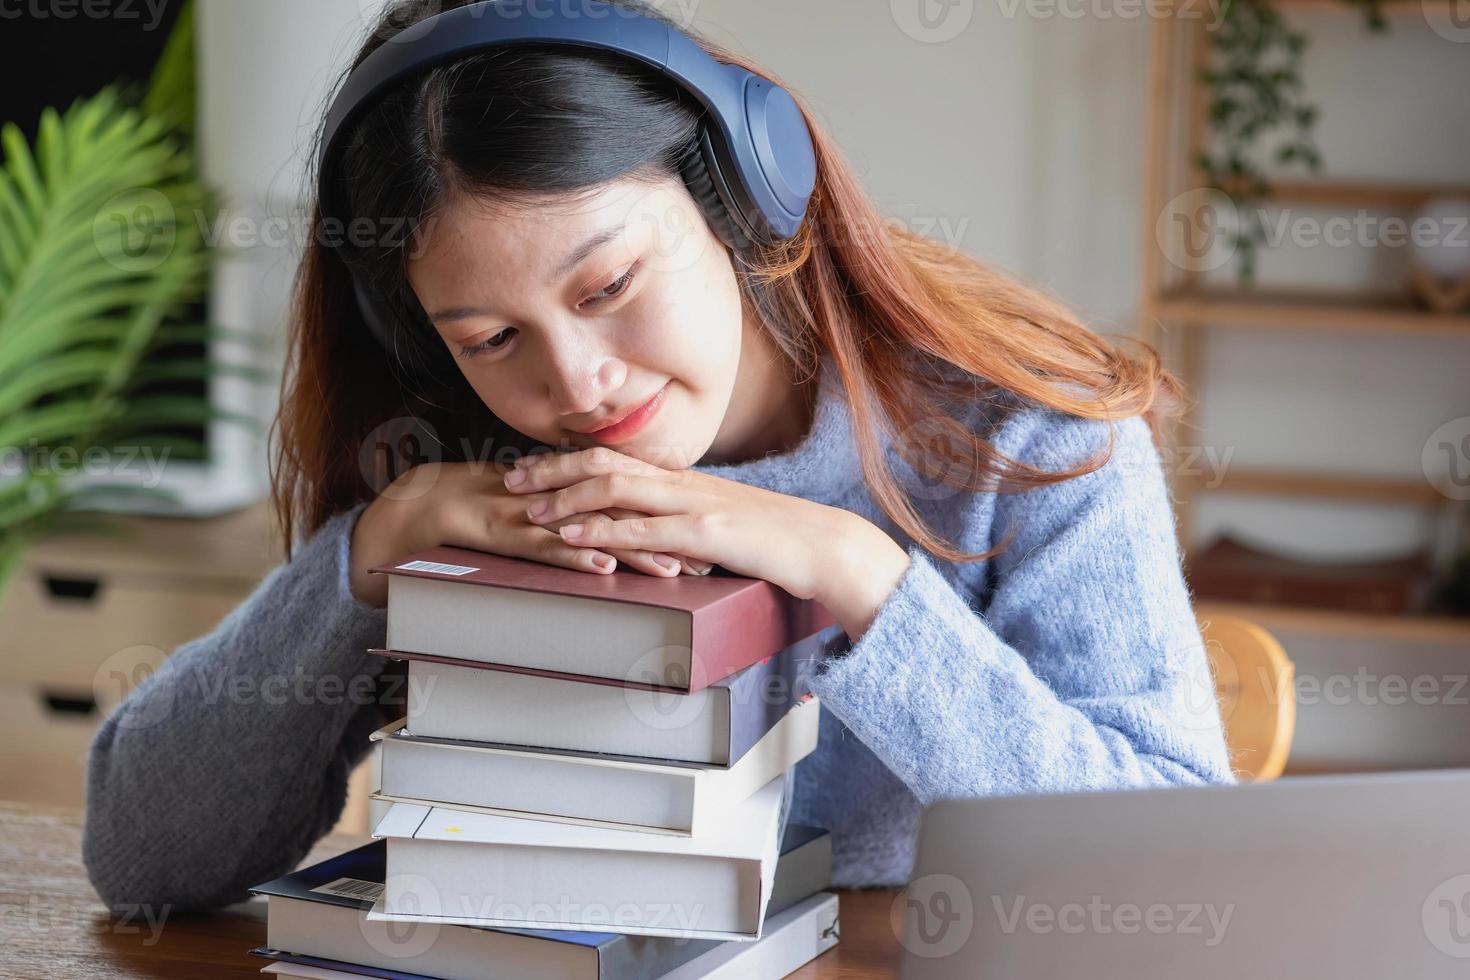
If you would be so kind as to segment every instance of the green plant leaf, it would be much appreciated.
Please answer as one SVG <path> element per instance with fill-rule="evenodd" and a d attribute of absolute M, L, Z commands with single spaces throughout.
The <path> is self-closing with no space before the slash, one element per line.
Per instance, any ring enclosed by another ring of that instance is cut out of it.
<path fill-rule="evenodd" d="M 258 419 L 212 407 L 203 396 L 153 394 L 149 383 L 205 380 L 217 373 L 259 380 L 268 372 L 247 366 L 220 367 L 187 345 L 225 340 L 263 348 L 263 339 L 189 320 L 191 306 L 206 294 L 215 253 L 206 244 L 198 219 L 217 199 L 201 181 L 192 147 L 180 137 L 189 127 L 180 112 L 192 87 L 192 7 L 182 12 L 145 101 L 156 111 L 140 109 L 114 84 L 61 110 L 44 110 L 33 148 L 13 123 L 0 127 L 0 429 L 0 446 L 20 449 L 26 468 L 0 486 L 0 562 L 21 542 L 44 532 L 61 512 L 97 499 L 64 485 L 57 474 L 45 472 L 46 451 L 145 446 L 196 459 L 207 451 L 198 439 L 168 428 L 190 429 L 222 420 L 258 428 Z M 110 495 L 145 492 L 149 489 L 128 485 L 111 488 Z"/>
<path fill-rule="evenodd" d="M 151 454 L 153 458 L 193 460 L 202 460 L 208 455 L 207 444 L 200 440 L 172 433 L 141 433 L 129 435 L 105 448 L 112 450 L 124 448 L 131 451 Z"/>
<path fill-rule="evenodd" d="M 213 420 L 228 420 L 249 427 L 257 425 L 258 421 L 251 416 L 220 408 L 195 398 L 177 395 L 155 395 L 127 400 L 126 424 L 130 426 L 189 426 L 205 424 Z"/>
<path fill-rule="evenodd" d="M 121 410 L 121 403 L 115 400 L 95 401 L 89 399 L 45 405 L 25 412 L 13 413 L 0 422 L 0 449 L 38 444 L 43 445 L 73 436 L 80 430 L 94 429 L 104 424 Z"/>
<path fill-rule="evenodd" d="M 267 350 L 270 346 L 268 339 L 252 331 L 209 324 L 181 323 L 168 323 L 160 326 L 155 335 L 158 343 L 209 343 L 216 342 L 237 344 L 253 350 Z"/>
<path fill-rule="evenodd" d="M 214 377 L 231 377 L 259 384 L 266 384 L 276 379 L 275 373 L 262 368 L 245 365 L 218 362 L 205 358 L 176 358 L 156 364 L 142 364 L 134 371 L 129 383 L 129 390 L 139 385 L 165 380 L 199 380 Z"/>
<path fill-rule="evenodd" d="M 196 91 L 196 68 L 194 50 L 194 24 L 195 12 L 193 0 L 185 0 L 150 80 L 147 92 L 142 103 L 143 109 L 152 115 L 168 120 L 173 127 L 184 133 L 194 132 Z"/>
<path fill-rule="evenodd" d="M 41 212 L 45 207 L 46 199 L 32 155 L 18 126 L 8 122 L 0 131 L 0 148 L 5 149 L 7 169 L 19 192 L 22 200 L 33 212 Z"/>
<path fill-rule="evenodd" d="M 109 353 L 94 349 L 69 352 L 41 361 L 31 368 L 6 379 L 6 383 L 0 389 L 0 417 L 22 410 L 27 405 L 48 396 L 62 393 L 72 389 L 94 385 L 104 377 L 113 360 Z"/>

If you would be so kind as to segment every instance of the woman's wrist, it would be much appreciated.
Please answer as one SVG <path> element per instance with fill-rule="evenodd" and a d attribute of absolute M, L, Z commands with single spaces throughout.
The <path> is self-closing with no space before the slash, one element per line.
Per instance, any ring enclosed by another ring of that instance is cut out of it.
<path fill-rule="evenodd" d="M 831 550 L 823 559 L 823 566 L 829 571 L 821 578 L 821 587 L 815 597 L 833 616 L 852 642 L 856 643 L 867 630 L 912 563 L 907 551 L 876 525 L 858 515 L 843 511 L 846 516 L 833 534 L 825 536 Z"/>
<path fill-rule="evenodd" d="M 352 532 L 349 550 L 349 585 L 354 598 L 376 608 L 384 608 L 387 603 L 388 576 L 369 573 L 372 567 L 416 549 L 400 544 L 401 534 L 394 515 L 396 502 L 380 497 L 368 505 L 357 518 Z"/>

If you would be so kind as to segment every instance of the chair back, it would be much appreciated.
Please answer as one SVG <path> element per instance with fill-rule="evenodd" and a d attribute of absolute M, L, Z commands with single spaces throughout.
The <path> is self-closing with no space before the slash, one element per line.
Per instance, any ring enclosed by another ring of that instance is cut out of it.
<path fill-rule="evenodd" d="M 1264 781 L 1280 776 L 1287 762 L 1295 726 L 1294 665 L 1274 636 L 1261 626 L 1235 615 L 1200 612 L 1197 617 L 1214 677 L 1233 768 L 1241 781 Z"/>

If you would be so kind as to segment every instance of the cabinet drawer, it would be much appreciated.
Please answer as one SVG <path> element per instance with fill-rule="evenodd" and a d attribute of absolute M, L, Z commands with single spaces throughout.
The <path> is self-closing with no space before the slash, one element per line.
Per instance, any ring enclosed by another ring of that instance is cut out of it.
<path fill-rule="evenodd" d="M 210 632 L 221 619 L 249 595 L 250 585 L 242 582 L 232 587 L 175 587 L 170 582 L 146 578 L 136 581 L 42 570 L 23 565 L 6 587 L 0 605 L 0 684 L 25 684 L 80 694 L 91 692 L 98 668 L 117 651 L 140 645 L 155 646 L 166 655 L 182 643 Z"/>
<path fill-rule="evenodd" d="M 46 694 L 36 687 L 0 683 L 0 739 L 5 747 L 0 753 L 0 782 L 5 788 L 5 798 L 30 803 L 72 806 L 81 806 L 85 798 L 85 777 L 89 746 L 102 717 L 97 711 L 87 712 L 85 702 L 72 705 L 76 710 L 55 710 L 48 706 Z"/>

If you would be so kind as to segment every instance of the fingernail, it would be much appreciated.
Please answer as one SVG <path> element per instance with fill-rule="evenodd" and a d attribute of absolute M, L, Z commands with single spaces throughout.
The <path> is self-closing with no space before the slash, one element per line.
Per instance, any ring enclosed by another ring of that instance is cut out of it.
<path fill-rule="evenodd" d="M 574 539 L 580 537 L 583 532 L 583 524 L 569 524 L 564 526 L 560 529 L 564 537 Z"/>
<path fill-rule="evenodd" d="M 662 554 L 653 554 L 653 560 L 660 565 L 666 568 L 677 571 L 680 564 L 678 560 L 668 555 Z"/>
<path fill-rule="evenodd" d="M 616 560 L 610 556 L 604 555 L 598 555 L 593 558 L 593 563 L 600 568 L 610 568 Z"/>
<path fill-rule="evenodd" d="M 531 505 L 528 509 L 528 515 L 533 519 L 539 517 L 546 512 L 549 503 L 545 500 L 541 500 Z"/>
<path fill-rule="evenodd" d="M 504 483 L 509 487 L 519 486 L 526 481 L 526 474 L 519 470 L 514 470 L 506 473 Z"/>

